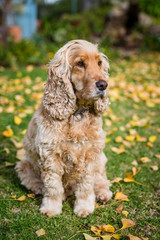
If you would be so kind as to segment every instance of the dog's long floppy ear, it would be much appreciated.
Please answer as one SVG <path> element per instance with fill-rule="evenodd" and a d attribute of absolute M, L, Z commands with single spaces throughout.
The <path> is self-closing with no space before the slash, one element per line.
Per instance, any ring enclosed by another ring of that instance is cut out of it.
<path fill-rule="evenodd" d="M 102 98 L 100 98 L 96 101 L 95 101 L 94 105 L 94 109 L 97 114 L 102 114 L 106 112 L 107 112 L 109 104 L 109 100 L 107 92 L 106 91 L 106 95 Z M 102 53 L 100 53 L 101 56 L 103 60 L 102 62 L 102 66 L 101 71 L 103 75 L 104 76 L 106 81 L 108 81 L 109 77 L 108 71 L 109 67 L 108 59 L 107 56 L 106 56 Z"/>
<path fill-rule="evenodd" d="M 76 97 L 71 83 L 70 80 L 71 75 L 70 70 L 70 66 L 68 62 L 67 56 L 69 49 L 72 45 L 71 44 L 66 45 L 58 51 L 55 55 L 55 56 L 51 61 L 48 68 L 48 77 L 47 82 L 45 85 L 44 91 L 44 95 L 42 101 L 42 103 L 45 109 L 50 116 L 54 119 L 62 120 L 69 117 L 75 110 Z"/>

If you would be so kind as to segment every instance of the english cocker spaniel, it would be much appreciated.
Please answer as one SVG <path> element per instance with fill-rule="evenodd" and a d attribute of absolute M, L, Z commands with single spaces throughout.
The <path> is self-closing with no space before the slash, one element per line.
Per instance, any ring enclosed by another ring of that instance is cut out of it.
<path fill-rule="evenodd" d="M 42 194 L 43 197 L 40 211 L 47 216 L 51 217 L 62 212 L 62 203 L 70 194 L 75 193 L 76 198 L 74 208 L 75 214 L 80 217 L 86 217 L 94 211 L 95 205 L 95 198 L 104 203 L 111 199 L 112 193 L 109 189 L 110 184 L 106 176 L 105 166 L 107 159 L 103 151 L 105 144 L 105 135 L 102 129 L 102 123 L 101 114 L 106 112 L 109 101 L 107 96 L 108 76 L 108 71 L 109 65 L 106 56 L 98 51 L 97 46 L 87 41 L 81 40 L 73 40 L 64 45 L 55 55 L 51 61 L 48 68 L 48 78 L 44 90 L 44 94 L 41 104 L 30 122 L 24 138 L 24 147 L 26 151 L 26 157 L 16 165 L 16 170 L 20 179 L 22 184 L 36 194 Z"/>

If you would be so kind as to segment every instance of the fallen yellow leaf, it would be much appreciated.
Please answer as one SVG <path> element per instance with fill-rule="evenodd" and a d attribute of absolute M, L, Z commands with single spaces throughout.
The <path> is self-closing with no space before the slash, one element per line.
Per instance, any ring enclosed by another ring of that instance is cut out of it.
<path fill-rule="evenodd" d="M 100 236 L 101 231 L 102 230 L 98 228 L 100 227 L 91 226 L 91 230 L 94 234 L 98 236 L 99 234 Z"/>
<path fill-rule="evenodd" d="M 38 237 L 46 234 L 45 230 L 42 228 L 38 230 L 37 229 L 36 234 Z"/>
<path fill-rule="evenodd" d="M 131 227 L 136 225 L 134 221 L 130 220 L 131 219 L 122 218 L 122 222 L 123 226 L 122 226 L 121 230 L 127 228 Z"/>
<path fill-rule="evenodd" d="M 129 172 L 126 173 L 126 178 L 124 178 L 124 182 L 136 182 L 133 178 Z"/>
<path fill-rule="evenodd" d="M 23 144 L 20 142 L 18 142 L 14 139 L 12 138 L 10 139 L 12 143 L 13 143 L 16 148 L 22 148 Z"/>
<path fill-rule="evenodd" d="M 123 212 L 122 210 L 122 214 L 126 217 L 128 216 L 129 212 L 124 210 Z"/>
<path fill-rule="evenodd" d="M 6 130 L 1 134 L 6 137 L 10 137 L 13 136 L 13 131 L 10 127 L 9 125 L 7 128 L 6 126 Z"/>
<path fill-rule="evenodd" d="M 104 240 L 110 240 L 112 237 L 112 235 L 108 234 L 104 235 L 101 235 L 101 238 Z M 89 239 L 88 238 L 88 240 L 89 240 Z"/>
<path fill-rule="evenodd" d="M 144 163 L 151 162 L 151 161 L 152 160 L 147 157 L 143 157 L 139 159 L 141 160 L 140 161 Z"/>
<path fill-rule="evenodd" d="M 151 166 L 152 170 L 154 171 L 158 171 L 159 167 L 158 169 L 158 166 L 154 165 L 155 166 Z"/>
<path fill-rule="evenodd" d="M 115 142 L 119 143 L 123 141 L 123 140 L 121 136 L 117 136 L 115 139 Z"/>
<path fill-rule="evenodd" d="M 129 135 L 125 137 L 126 140 L 132 142 L 134 141 L 135 137 L 134 135 Z"/>
<path fill-rule="evenodd" d="M 35 198 L 35 194 L 33 193 L 28 194 L 26 195 L 31 198 Z"/>
<path fill-rule="evenodd" d="M 10 150 L 9 149 L 5 147 L 4 150 L 8 155 L 10 152 Z"/>
<path fill-rule="evenodd" d="M 156 154 L 155 157 L 159 159 L 160 159 L 160 154 Z"/>
<path fill-rule="evenodd" d="M 138 164 L 136 160 L 134 160 L 131 164 L 135 166 L 139 165 Z"/>
<path fill-rule="evenodd" d="M 126 152 L 124 145 L 121 145 L 120 148 L 112 147 L 111 148 L 112 151 L 118 154 L 120 154 L 124 152 Z"/>
<path fill-rule="evenodd" d="M 117 177 L 113 180 L 109 182 L 113 183 L 117 183 L 123 179 L 121 177 Z"/>
<path fill-rule="evenodd" d="M 108 143 L 112 140 L 110 138 L 106 138 L 105 141 L 105 143 Z"/>
<path fill-rule="evenodd" d="M 101 225 L 98 227 L 102 230 L 100 231 L 108 232 L 112 233 L 116 231 L 115 230 L 113 226 L 109 224 L 105 225 Z"/>
<path fill-rule="evenodd" d="M 151 142 L 147 142 L 146 145 L 147 147 L 152 148 L 153 148 L 153 144 Z"/>
<path fill-rule="evenodd" d="M 154 143 L 156 140 L 156 136 L 152 135 L 154 136 L 150 136 L 149 138 L 149 142 Z"/>
<path fill-rule="evenodd" d="M 24 196 L 22 196 L 15 200 L 21 201 L 24 201 L 26 198 L 26 196 L 22 195 Z"/>
<path fill-rule="evenodd" d="M 120 239 L 121 238 L 121 234 L 113 234 L 112 236 L 116 239 Z"/>
<path fill-rule="evenodd" d="M 18 125 L 20 125 L 22 121 L 20 117 L 16 116 L 14 118 L 14 123 Z"/>
<path fill-rule="evenodd" d="M 115 196 L 115 198 L 116 200 L 129 201 L 128 198 L 129 197 L 121 192 L 117 192 Z"/>

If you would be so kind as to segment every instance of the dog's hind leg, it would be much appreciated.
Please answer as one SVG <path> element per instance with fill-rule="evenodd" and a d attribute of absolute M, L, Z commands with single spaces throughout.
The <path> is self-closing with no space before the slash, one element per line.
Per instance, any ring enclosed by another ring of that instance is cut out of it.
<path fill-rule="evenodd" d="M 25 187 L 33 192 L 33 193 L 38 194 L 42 194 L 43 184 L 40 178 L 41 177 L 37 175 L 39 174 L 36 174 L 32 165 L 29 160 L 25 159 L 19 162 L 18 162 L 15 168 L 17 173 L 18 173 L 18 177 L 20 178 L 21 182 L 21 184 L 25 186 Z"/>

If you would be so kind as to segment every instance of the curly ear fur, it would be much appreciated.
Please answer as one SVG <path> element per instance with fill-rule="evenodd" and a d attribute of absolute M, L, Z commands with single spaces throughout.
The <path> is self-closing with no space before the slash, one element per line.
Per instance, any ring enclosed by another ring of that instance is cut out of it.
<path fill-rule="evenodd" d="M 44 94 L 42 102 L 45 109 L 48 113 L 50 115 L 55 119 L 62 120 L 68 117 L 75 111 L 76 98 L 72 85 L 70 81 L 70 66 L 68 62 L 67 56 L 69 48 L 72 44 L 67 44 L 56 53 L 55 56 L 51 61 L 49 65 L 48 72 L 48 77 L 47 82 L 44 89 Z"/>
<path fill-rule="evenodd" d="M 102 114 L 106 112 L 107 112 L 109 104 L 109 100 L 107 94 L 106 95 L 104 98 L 101 98 L 96 101 L 95 101 L 94 105 L 94 109 L 97 114 Z M 101 68 L 102 73 L 107 81 L 108 81 L 109 77 L 108 71 L 109 67 L 108 59 L 107 56 L 102 53 L 100 53 L 101 56 L 103 60 L 102 63 L 102 70 Z"/>

